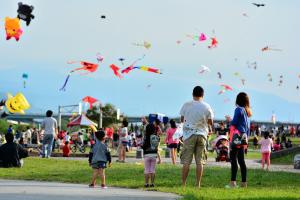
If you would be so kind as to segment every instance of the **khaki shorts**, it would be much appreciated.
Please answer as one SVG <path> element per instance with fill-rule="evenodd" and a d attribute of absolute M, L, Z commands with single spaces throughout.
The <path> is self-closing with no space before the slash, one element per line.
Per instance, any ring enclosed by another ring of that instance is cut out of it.
<path fill-rule="evenodd" d="M 182 152 L 180 156 L 181 162 L 181 164 L 186 164 L 190 165 L 192 163 L 193 157 L 194 156 L 195 157 L 195 161 L 197 165 L 200 164 L 205 164 L 207 159 L 206 150 L 206 139 L 203 137 L 205 136 L 197 135 L 193 135 L 184 141 Z"/>

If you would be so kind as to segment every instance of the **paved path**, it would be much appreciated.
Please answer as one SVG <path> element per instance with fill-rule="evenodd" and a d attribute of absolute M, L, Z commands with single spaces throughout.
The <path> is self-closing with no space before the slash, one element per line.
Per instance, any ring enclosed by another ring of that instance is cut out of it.
<path fill-rule="evenodd" d="M 80 199 L 88 200 L 136 200 L 140 199 L 147 200 L 173 200 L 181 198 L 174 194 L 149 191 L 138 190 L 132 189 L 110 188 L 106 189 L 96 188 L 90 188 L 86 185 L 78 184 L 71 184 L 48 182 L 26 181 L 2 180 L 0 178 L 0 200 L 82 200 Z"/>
<path fill-rule="evenodd" d="M 271 163 L 271 166 L 270 171 L 281 171 L 295 173 L 300 173 L 300 170 L 298 169 L 294 169 L 293 165 L 275 165 Z M 223 167 L 230 168 L 230 163 L 228 162 L 215 162 L 215 159 L 213 158 L 208 158 L 208 163 L 207 161 L 206 167 L 208 166 L 212 166 L 212 167 L 216 166 L 219 167 Z M 245 160 L 248 169 L 260 169 L 261 167 L 261 165 L 258 160 L 248 159 Z M 141 163 L 144 161 L 141 159 L 132 158 L 128 158 L 125 160 L 129 163 Z M 87 160 L 87 158 L 80 158 L 72 157 L 68 158 L 60 157 L 55 157 L 54 159 L 76 160 Z M 163 163 L 171 163 L 171 159 L 169 158 L 162 158 Z M 180 165 L 179 160 L 178 158 L 177 161 L 177 165 Z M 114 161 L 118 158 L 113 158 L 113 162 L 116 162 Z"/>

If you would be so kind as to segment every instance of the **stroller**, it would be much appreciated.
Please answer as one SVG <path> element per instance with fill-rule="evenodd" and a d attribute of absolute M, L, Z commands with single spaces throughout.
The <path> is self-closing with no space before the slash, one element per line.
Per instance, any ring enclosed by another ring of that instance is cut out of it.
<path fill-rule="evenodd" d="M 228 138 L 224 135 L 220 135 L 212 142 L 212 146 L 214 150 L 215 149 L 217 154 L 216 161 L 216 162 L 223 161 L 230 162 L 229 153 L 229 142 Z"/>

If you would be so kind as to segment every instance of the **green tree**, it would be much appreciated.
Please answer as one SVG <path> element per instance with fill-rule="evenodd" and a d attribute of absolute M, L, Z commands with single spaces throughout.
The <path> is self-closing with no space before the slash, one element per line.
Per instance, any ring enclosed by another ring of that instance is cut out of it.
<path fill-rule="evenodd" d="M 103 127 L 106 127 L 111 126 L 119 122 L 117 119 L 117 110 L 113 104 L 107 103 L 109 104 L 105 104 L 102 108 L 103 117 L 103 121 L 102 123 Z M 87 116 L 92 120 L 98 123 L 100 115 L 99 108 L 97 107 L 91 107 L 93 108 L 87 111 Z"/>
<path fill-rule="evenodd" d="M 3 119 L 0 119 L 0 134 L 6 134 L 7 128 L 8 130 L 9 125 L 7 121 Z"/>

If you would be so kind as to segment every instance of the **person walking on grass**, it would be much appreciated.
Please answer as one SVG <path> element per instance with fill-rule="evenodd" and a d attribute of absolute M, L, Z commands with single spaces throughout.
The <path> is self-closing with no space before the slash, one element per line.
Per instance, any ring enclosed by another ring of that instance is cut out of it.
<path fill-rule="evenodd" d="M 171 153 L 171 157 L 173 165 L 175 165 L 176 164 L 177 150 L 178 145 L 179 141 L 179 139 L 173 139 L 173 136 L 177 129 L 176 123 L 173 119 L 171 120 L 170 121 L 170 125 L 171 127 L 167 129 L 166 134 L 165 143 L 166 143 L 168 148 L 170 149 Z"/>
<path fill-rule="evenodd" d="M 238 162 L 239 164 L 242 178 L 241 187 L 247 187 L 247 169 L 244 158 L 245 152 L 246 147 L 247 149 L 248 141 L 248 137 L 250 133 L 250 122 L 249 118 L 251 117 L 252 113 L 250 106 L 250 102 L 249 98 L 247 94 L 242 92 L 237 95 L 236 102 L 236 108 L 234 114 L 233 120 L 231 121 L 230 132 L 230 148 L 231 170 L 231 179 L 230 184 L 225 187 L 230 188 L 237 187 L 236 180 L 237 173 L 238 169 Z"/>
<path fill-rule="evenodd" d="M 265 138 L 262 138 L 259 142 L 260 146 L 261 144 L 262 161 L 261 159 L 262 169 L 264 169 L 265 161 L 267 164 L 267 169 L 266 167 L 267 171 L 268 171 L 270 167 L 270 158 L 271 150 L 273 146 L 273 142 L 271 138 L 270 137 L 269 131 L 268 133 L 267 131 L 263 133 L 264 137 Z"/>
<path fill-rule="evenodd" d="M 204 91 L 202 87 L 196 86 L 193 90 L 193 100 L 188 102 L 183 105 L 180 112 L 181 118 L 181 123 L 183 123 L 183 137 L 182 135 L 183 143 L 183 147 L 181 155 L 181 164 L 183 164 L 182 173 L 182 185 L 186 187 L 186 182 L 189 171 L 190 165 L 192 162 L 194 155 L 196 163 L 196 187 L 200 188 L 203 171 L 203 164 L 205 164 L 207 158 L 206 153 L 206 148 L 207 138 L 208 134 L 212 132 L 213 119 L 214 115 L 210 105 L 203 101 Z"/>
<path fill-rule="evenodd" d="M 158 155 L 158 148 L 160 139 L 156 133 L 155 126 L 152 124 L 147 124 L 144 139 L 142 146 L 142 147 L 144 154 L 144 165 L 145 187 L 154 187 L 155 173 L 156 162 Z M 149 178 L 151 182 L 150 186 L 149 184 Z"/>
<path fill-rule="evenodd" d="M 122 127 L 120 131 L 119 152 L 119 160 L 118 158 L 117 162 L 121 162 L 124 163 L 126 158 L 126 149 L 128 145 L 128 122 L 125 120 L 123 120 L 122 125 Z"/>
<path fill-rule="evenodd" d="M 54 140 L 54 139 L 58 134 L 58 130 L 57 123 L 56 119 L 52 117 L 53 113 L 50 109 L 46 113 L 46 117 L 43 121 L 41 126 L 44 131 L 44 135 L 42 144 L 43 144 L 42 150 L 43 148 L 43 153 L 42 157 L 45 158 L 49 158 L 51 155 L 52 151 L 52 147 Z"/>
<path fill-rule="evenodd" d="M 94 146 L 93 145 L 92 153 L 89 154 L 89 162 L 93 170 L 93 173 L 91 183 L 88 187 L 94 187 L 96 186 L 96 182 L 97 176 L 99 176 L 101 180 L 101 188 L 103 189 L 107 189 L 106 185 L 105 168 L 107 168 L 107 163 L 108 163 L 110 167 L 111 163 L 111 155 L 109 150 L 106 144 L 105 143 L 105 132 L 102 130 L 95 132 L 96 142 Z"/>

